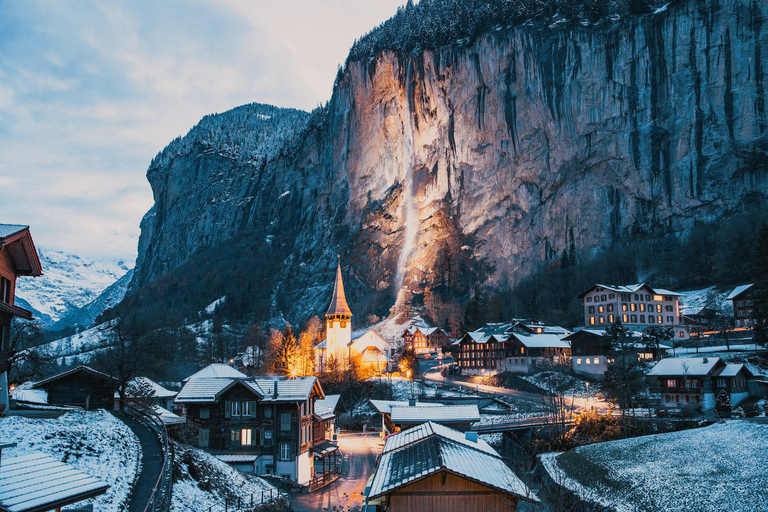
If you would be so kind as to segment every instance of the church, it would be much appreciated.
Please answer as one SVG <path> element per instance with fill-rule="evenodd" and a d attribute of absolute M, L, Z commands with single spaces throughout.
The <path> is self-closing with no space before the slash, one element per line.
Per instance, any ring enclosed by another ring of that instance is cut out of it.
<path fill-rule="evenodd" d="M 327 370 L 329 361 L 333 359 L 338 362 L 341 368 L 345 368 L 353 359 L 357 361 L 362 372 L 371 375 L 378 375 L 390 368 L 394 349 L 392 345 L 373 330 L 365 330 L 358 333 L 352 333 L 352 313 L 346 300 L 340 264 L 338 263 L 333 292 L 330 305 L 325 315 L 326 327 L 326 338 L 315 347 L 315 367 L 318 372 L 323 372 Z"/>

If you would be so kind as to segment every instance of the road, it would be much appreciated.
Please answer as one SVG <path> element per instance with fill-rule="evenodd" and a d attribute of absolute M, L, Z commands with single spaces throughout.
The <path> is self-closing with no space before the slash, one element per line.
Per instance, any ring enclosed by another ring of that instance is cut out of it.
<path fill-rule="evenodd" d="M 338 446 L 345 457 L 342 467 L 341 477 L 331 484 L 312 493 L 293 494 L 293 506 L 294 512 L 311 512 L 328 511 L 339 512 L 356 511 L 362 503 L 362 493 L 368 479 L 375 471 L 377 455 L 381 452 L 381 439 L 377 433 L 340 433 L 338 439 Z"/>
<path fill-rule="evenodd" d="M 163 463 L 162 453 L 159 442 L 154 432 L 145 425 L 125 414 L 115 415 L 130 428 L 138 438 L 142 449 L 141 472 L 132 490 L 128 508 L 129 512 L 143 512 L 151 497 L 153 489 L 159 477 Z"/>

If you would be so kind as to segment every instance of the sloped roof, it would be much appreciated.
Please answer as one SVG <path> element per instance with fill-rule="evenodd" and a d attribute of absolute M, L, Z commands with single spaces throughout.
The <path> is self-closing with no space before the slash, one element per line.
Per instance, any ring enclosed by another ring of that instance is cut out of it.
<path fill-rule="evenodd" d="M 729 363 L 716 375 L 719 377 L 734 377 L 741 371 L 745 369 L 750 376 L 753 374 L 743 364 Z"/>
<path fill-rule="evenodd" d="M 245 379 L 236 379 L 224 377 L 202 377 L 198 378 L 191 378 L 185 383 L 180 392 L 176 396 L 175 401 L 180 403 L 195 402 L 206 403 L 215 402 L 222 393 L 230 388 L 237 382 L 241 382 L 258 396 L 263 398 L 264 394 L 259 385 L 253 382 Z"/>
<path fill-rule="evenodd" d="M 90 375 L 110 381 L 116 385 L 118 384 L 118 379 L 107 374 L 93 369 L 85 365 L 80 365 L 80 366 L 47 378 L 35 383 L 31 388 L 39 388 L 49 383 L 74 374 L 82 372 L 89 373 Z"/>
<path fill-rule="evenodd" d="M 420 441 L 430 436 L 437 435 L 450 439 L 458 443 L 466 445 L 493 455 L 497 455 L 497 453 L 488 443 L 481 439 L 474 441 L 467 439 L 466 435 L 459 431 L 434 422 L 427 422 L 387 437 L 382 453 L 390 452 Z"/>
<path fill-rule="evenodd" d="M 135 385 L 140 385 L 141 383 L 145 383 L 149 385 L 154 392 L 154 397 L 159 398 L 172 398 L 176 396 L 178 392 L 169 390 L 156 382 L 146 377 L 137 377 L 128 382 L 128 386 Z"/>
<path fill-rule="evenodd" d="M 6 224 L 0 224 L 0 240 L 4 239 L 21 232 L 29 228 L 30 227 L 26 225 Z"/>
<path fill-rule="evenodd" d="M 325 316 L 332 315 L 339 315 L 352 316 L 352 313 L 347 303 L 345 295 L 340 264 L 337 267 L 336 277 L 331 302 Z"/>
<path fill-rule="evenodd" d="M 455 431 L 449 434 L 447 428 L 434 425 L 421 425 L 389 437 L 372 482 L 368 497 L 375 498 L 444 470 L 456 475 L 531 502 L 539 502 L 537 498 L 502 460 L 494 450 L 485 443 L 474 443 L 460 440 L 462 433 Z"/>
<path fill-rule="evenodd" d="M 748 284 L 744 285 L 738 286 L 727 296 L 726 300 L 732 300 L 740 295 L 746 291 L 753 286 L 755 285 L 753 284 Z"/>
<path fill-rule="evenodd" d="M 514 334 L 513 336 L 528 348 L 570 348 L 569 342 L 564 339 L 564 335 L 556 334 Z"/>
<path fill-rule="evenodd" d="M 333 410 L 324 405 L 320 404 L 316 401 L 314 409 L 314 416 L 320 421 L 332 419 L 335 415 Z"/>
<path fill-rule="evenodd" d="M 718 357 L 712 357 L 706 358 L 698 357 L 696 358 L 665 358 L 658 362 L 648 374 L 652 376 L 680 376 L 684 375 L 693 376 L 707 376 L 720 361 Z"/>
<path fill-rule="evenodd" d="M 42 275 L 42 268 L 37 251 L 28 226 L 24 225 L 6 224 L 0 224 L 0 249 L 7 250 L 12 260 L 16 271 L 18 275 L 37 276 Z"/>
<path fill-rule="evenodd" d="M 409 423 L 416 422 L 426 422 L 430 421 L 439 422 L 456 422 L 479 421 L 480 417 L 479 411 L 476 404 L 469 404 L 465 405 L 449 405 L 426 407 L 393 406 L 391 409 L 391 419 L 394 423 L 403 422 Z"/>
<path fill-rule="evenodd" d="M 612 291 L 616 293 L 634 293 L 646 286 L 652 293 L 659 295 L 676 296 L 682 296 L 683 294 L 665 289 L 657 288 L 653 288 L 645 283 L 637 283 L 639 284 L 623 285 L 618 285 L 596 284 L 592 286 L 577 296 L 577 298 L 582 298 L 596 287 L 599 287 L 609 291 Z"/>
<path fill-rule="evenodd" d="M 33 512 L 51 510 L 106 493 L 109 485 L 50 457 L 39 453 L 32 453 L 16 457 L 3 456 L 0 462 L 0 509 L 10 512 Z"/>
<path fill-rule="evenodd" d="M 323 397 L 324 395 L 316 377 L 244 377 L 240 378 L 214 377 L 191 378 L 187 381 L 174 400 L 181 403 L 190 402 L 208 403 L 217 401 L 220 395 L 236 384 L 240 383 L 252 391 L 263 401 L 276 402 L 287 402 L 307 400 L 314 391 Z M 277 395 L 275 395 L 275 383 L 277 383 Z"/>
<path fill-rule="evenodd" d="M 319 405 L 328 409 L 332 411 L 335 411 L 340 399 L 340 394 L 334 394 L 332 395 L 326 395 L 325 398 L 316 400 L 315 404 L 317 408 L 318 404 Z"/>
<path fill-rule="evenodd" d="M 246 377 L 246 375 L 226 364 L 219 363 L 215 363 L 209 365 L 192 375 L 183 380 L 185 381 L 197 378 L 221 377 L 236 378 L 241 378 Z"/>
<path fill-rule="evenodd" d="M 369 402 L 376 408 L 378 412 L 386 414 L 391 414 L 393 407 L 408 407 L 410 402 L 406 401 L 377 400 L 371 399 L 370 398 Z M 433 403 L 415 402 L 415 407 L 438 407 L 443 406 L 443 404 Z"/>
<path fill-rule="evenodd" d="M 263 391 L 264 395 L 263 401 L 286 402 L 307 400 L 314 392 L 323 397 L 325 396 L 319 383 L 316 377 L 312 376 L 308 377 L 297 377 L 293 378 L 285 377 L 257 377 L 253 379 Z M 277 395 L 274 394 L 275 388 L 275 382 L 277 382 Z"/>

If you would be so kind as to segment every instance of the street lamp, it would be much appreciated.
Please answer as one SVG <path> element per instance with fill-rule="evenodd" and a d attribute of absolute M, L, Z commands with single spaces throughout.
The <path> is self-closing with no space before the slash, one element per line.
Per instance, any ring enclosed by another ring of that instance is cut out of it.
<path fill-rule="evenodd" d="M 411 397 L 413 400 L 414 396 L 414 385 L 412 377 L 412 372 L 410 369 L 406 371 L 407 378 L 411 380 Z"/>
<path fill-rule="evenodd" d="M 591 401 L 590 400 L 589 389 L 589 384 L 591 384 L 587 381 L 585 381 L 586 390 L 587 394 L 587 402 Z"/>

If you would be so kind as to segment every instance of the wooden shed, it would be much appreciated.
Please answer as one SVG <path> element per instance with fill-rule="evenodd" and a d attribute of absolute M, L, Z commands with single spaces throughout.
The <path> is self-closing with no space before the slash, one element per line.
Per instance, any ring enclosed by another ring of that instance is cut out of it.
<path fill-rule="evenodd" d="M 87 410 L 103 408 L 110 410 L 113 406 L 113 396 L 119 385 L 119 381 L 116 378 L 83 365 L 73 369 L 37 382 L 32 388 L 43 389 L 47 392 L 49 405 L 72 406 L 82 407 Z"/>

